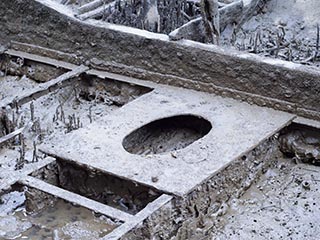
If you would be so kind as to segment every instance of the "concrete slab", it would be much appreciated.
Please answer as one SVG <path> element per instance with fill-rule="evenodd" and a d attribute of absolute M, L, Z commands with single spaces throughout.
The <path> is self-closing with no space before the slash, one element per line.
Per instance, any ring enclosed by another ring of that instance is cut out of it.
<path fill-rule="evenodd" d="M 167 193 L 184 196 L 194 189 L 200 184 L 233 161 L 252 149 L 265 139 L 271 136 L 290 123 L 294 117 L 290 114 L 256 106 L 226 98 L 204 93 L 172 87 L 162 86 L 119 109 L 99 121 L 61 137 L 55 137 L 48 143 L 39 148 L 50 155 L 91 166 L 108 173 L 154 187 Z M 122 146 L 123 139 L 131 132 L 154 120 L 181 114 L 192 114 L 201 116 L 212 123 L 212 130 L 205 136 L 183 149 L 177 151 L 156 155 L 141 156 L 128 153 Z M 151 180 L 157 178 L 156 182 Z"/>

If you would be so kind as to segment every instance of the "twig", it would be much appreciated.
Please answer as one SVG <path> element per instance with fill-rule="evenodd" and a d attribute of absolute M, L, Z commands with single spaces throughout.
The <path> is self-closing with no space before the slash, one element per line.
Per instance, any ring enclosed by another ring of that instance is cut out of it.
<path fill-rule="evenodd" d="M 317 34 L 316 47 L 315 58 L 317 58 L 319 52 L 319 48 L 320 36 L 320 28 L 318 23 L 317 25 Z"/>

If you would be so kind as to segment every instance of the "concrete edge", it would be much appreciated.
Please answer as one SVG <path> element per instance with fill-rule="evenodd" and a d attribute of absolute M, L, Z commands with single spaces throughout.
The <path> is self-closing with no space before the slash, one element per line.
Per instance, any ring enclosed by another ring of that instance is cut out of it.
<path fill-rule="evenodd" d="M 127 233 L 143 222 L 146 219 L 153 213 L 169 202 L 173 199 L 173 197 L 165 194 L 162 194 L 162 195 L 152 202 L 150 203 L 133 218 L 119 227 L 114 230 L 106 236 L 100 239 L 107 240 L 114 240 L 119 239 L 125 235 Z"/>
<path fill-rule="evenodd" d="M 307 126 L 316 128 L 320 129 L 320 121 L 318 121 L 306 118 L 301 117 L 297 117 L 293 122 L 299 124 L 305 125 Z"/>
<path fill-rule="evenodd" d="M 290 125 L 297 117 L 298 116 L 292 115 L 291 119 L 273 131 L 256 143 L 249 148 L 244 152 L 240 154 L 232 160 L 230 162 L 219 169 L 217 170 L 204 180 L 191 189 L 190 190 L 186 195 L 189 194 L 199 187 L 202 183 L 207 182 L 218 173 L 223 171 L 225 169 L 235 161 L 248 153 L 252 151 L 261 144 L 277 134 L 278 133 L 284 128 Z"/>

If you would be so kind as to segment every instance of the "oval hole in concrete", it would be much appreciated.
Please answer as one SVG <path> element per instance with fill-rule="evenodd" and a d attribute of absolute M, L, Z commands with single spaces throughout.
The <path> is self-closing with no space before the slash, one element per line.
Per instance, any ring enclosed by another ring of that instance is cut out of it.
<path fill-rule="evenodd" d="M 129 153 L 143 155 L 164 153 L 180 149 L 182 149 L 208 134 L 212 127 L 211 123 L 202 117 L 191 115 L 180 115 L 161 119 L 149 123 L 132 132 L 123 139 L 123 146 Z"/>

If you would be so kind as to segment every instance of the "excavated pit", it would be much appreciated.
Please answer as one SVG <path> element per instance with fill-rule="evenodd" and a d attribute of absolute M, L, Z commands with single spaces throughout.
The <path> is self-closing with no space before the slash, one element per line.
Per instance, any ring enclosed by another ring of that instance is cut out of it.
<path fill-rule="evenodd" d="M 139 217 L 142 213 L 146 216 L 137 222 L 137 226 L 123 231 L 120 235 L 125 239 L 135 239 L 139 237 L 145 239 L 162 236 L 166 239 L 195 239 L 213 237 L 224 238 L 226 233 L 231 237 L 235 235 L 255 237 L 260 233 L 269 234 L 282 230 L 289 235 L 292 230 L 271 223 L 270 228 L 261 228 L 256 235 L 253 231 L 248 236 L 246 226 L 237 224 L 236 218 L 248 223 L 254 220 L 261 224 L 273 215 L 266 203 L 266 199 L 259 198 L 258 202 L 267 208 L 261 211 L 267 215 L 245 213 L 248 209 L 258 211 L 249 204 L 256 199 L 249 199 L 255 194 L 260 185 L 275 184 L 275 180 L 279 175 L 280 185 L 286 183 L 289 189 L 280 201 L 291 202 L 291 194 L 298 194 L 300 190 L 309 191 L 303 204 L 313 204 L 312 198 L 317 196 L 316 186 L 317 174 L 311 180 L 296 178 L 298 187 L 287 182 L 287 178 L 293 171 L 295 175 L 306 175 L 305 168 L 316 172 L 320 157 L 319 151 L 320 135 L 318 129 L 295 124 L 291 124 L 272 137 L 264 141 L 251 150 L 232 162 L 212 177 L 203 182 L 184 197 L 176 197 L 162 205 L 156 206 L 156 212 L 148 209 L 163 196 L 163 192 L 151 185 L 149 186 L 108 173 L 108 169 L 102 170 L 79 162 L 58 157 L 49 164 L 35 169 L 27 178 L 31 178 L 30 187 L 27 181 L 21 181 L 26 187 L 15 187 L 3 194 L 1 207 L 7 209 L 11 191 L 13 200 L 20 204 L 0 217 L 0 232 L 6 240 L 13 236 L 43 238 L 64 239 L 70 237 L 81 239 L 97 239 L 118 232 L 115 230 L 133 220 L 120 221 L 113 217 L 124 212 L 131 217 Z M 21 155 L 22 143 L 18 135 L 1 148 L 3 169 L 23 170 L 26 165 L 40 163 L 45 156 L 37 152 L 37 145 L 49 141 L 54 136 L 71 134 L 78 129 L 95 122 L 103 123 L 100 119 L 139 97 L 152 92 L 152 88 L 96 76 L 81 72 L 80 76 L 72 77 L 59 86 L 36 96 L 26 94 L 19 100 L 20 104 L 6 106 L 3 110 L 2 126 L 15 123 L 14 129 L 1 132 L 8 134 L 19 126 L 23 126 L 31 119 L 41 122 L 41 126 L 32 127 L 24 133 L 25 155 Z M 173 160 L 177 158 L 176 152 L 200 142 L 215 128 L 214 123 L 223 124 L 217 119 L 209 121 L 199 115 L 183 114 L 158 119 L 142 125 L 123 138 L 122 145 L 127 152 L 149 158 L 153 155 L 172 155 Z M 27 85 L 16 91 L 17 96 L 28 88 L 30 83 L 36 88 L 39 83 L 24 75 L 22 77 L 12 76 L 2 76 L 2 86 L 8 90 L 12 86 L 21 86 L 20 81 L 25 81 Z M 87 209 L 87 199 L 119 211 L 112 215 L 104 214 L 93 215 L 92 210 Z M 282 208 L 288 215 L 296 217 L 310 216 L 312 219 L 318 213 L 316 207 L 306 208 L 298 204 L 302 215 L 294 214 L 290 208 Z M 63 191 L 85 199 L 77 201 L 85 207 L 78 207 L 60 199 Z M 39 184 L 39 189 L 54 188 L 58 197 L 33 188 L 31 184 Z M 278 193 L 272 192 L 268 187 L 265 193 L 270 201 L 277 200 Z M 309 229 L 291 225 L 296 227 L 300 237 Z M 155 176 L 150 179 L 155 184 L 161 180 L 161 176 Z M 4 226 L 10 222 L 13 230 L 5 230 Z M 10 159 L 24 159 L 14 165 Z M 282 225 L 286 218 L 281 216 L 279 221 Z M 5 102 L 12 93 L 1 98 Z M 209 103 L 202 100 L 200 106 L 204 106 Z M 225 104 L 223 112 L 232 106 Z M 102 146 L 97 146 L 94 151 L 100 151 Z M 231 232 L 235 227 L 239 227 L 239 231 Z M 169 102 L 157 99 L 161 104 Z M 209 112 L 216 108 L 207 108 Z M 302 211 L 312 211 L 307 214 Z M 281 169 L 285 164 L 286 170 Z"/>
<path fill-rule="evenodd" d="M 32 176 L 58 187 L 80 195 L 118 209 L 133 215 L 136 214 L 144 208 L 148 204 L 160 196 L 160 192 L 155 189 L 141 185 L 137 183 L 104 173 L 96 169 L 80 166 L 75 163 L 71 163 L 57 158 L 57 161 L 33 173 Z"/>
<path fill-rule="evenodd" d="M 179 97 L 171 98 L 176 104 L 161 99 L 162 91 L 154 91 L 159 104 L 150 113 L 157 112 L 157 117 L 151 116 L 145 123 L 144 114 L 134 116 L 139 124 L 116 125 L 117 118 L 105 118 L 110 114 L 128 117 L 134 113 L 120 114 L 131 108 L 116 112 L 121 107 L 145 94 L 152 92 L 153 88 L 92 75 L 85 70 L 39 95 L 32 93 L 26 97 L 26 92 L 42 83 L 74 71 L 75 65 L 68 68 L 58 67 L 20 57 L 2 54 L 0 61 L 0 102 L 8 102 L 12 96 L 25 95 L 22 99 L 14 99 L 0 109 L 0 140 L 22 128 L 29 126 L 18 134 L 0 144 L 0 193 L 0 238 L 69 239 L 168 239 L 172 240 L 185 239 L 316 239 L 320 230 L 316 223 L 320 221 L 318 202 L 319 197 L 320 129 L 295 123 L 286 127 L 292 119 L 282 125 L 280 119 L 262 126 L 273 125 L 272 131 L 258 137 L 251 133 L 261 119 L 245 122 L 237 122 L 231 127 L 247 129 L 250 140 L 241 156 L 229 154 L 233 148 L 241 148 L 241 141 L 232 134 L 242 132 L 219 127 L 226 125 L 227 119 L 204 118 L 196 109 L 196 98 L 190 93 L 189 109 L 178 111 L 189 115 L 171 115 L 171 109 L 164 115 L 159 114 L 158 106 L 170 105 L 178 108 L 184 104 Z M 259 1 L 253 18 L 245 23 L 240 21 L 242 16 L 247 14 L 241 4 L 228 15 L 225 10 L 241 1 L 224 0 L 218 2 L 221 13 L 221 46 L 269 57 L 319 67 L 319 26 L 313 19 L 312 23 L 302 19 L 306 14 L 282 13 L 291 4 L 299 9 L 306 9 L 302 1 Z M 144 38 L 138 43 L 134 42 L 134 49 L 146 48 L 152 52 L 156 49 L 151 43 L 159 38 L 170 40 L 191 39 L 202 42 L 208 42 L 202 25 L 199 1 L 188 0 L 180 1 L 152 0 L 147 2 L 158 3 L 149 9 L 140 1 L 89 1 L 55 1 L 67 5 L 73 12 L 68 12 L 72 17 L 103 28 L 106 22 L 118 24 L 170 35 L 157 37 L 151 33 L 143 33 Z M 102 54 L 111 52 L 98 40 L 102 38 L 118 40 L 115 26 L 111 26 L 112 34 L 93 33 L 85 39 L 98 57 L 109 61 L 86 59 L 86 65 L 103 70 L 113 69 L 109 65 L 115 64 L 117 71 L 132 76 L 123 65 L 115 63 L 121 58 L 112 52 L 107 58 Z M 49 142 L 56 136 L 64 137 L 71 136 L 70 146 L 77 146 L 78 137 L 85 137 L 92 150 L 69 148 L 63 153 L 48 165 L 36 165 L 46 159 L 48 153 L 37 150 L 38 145 Z M 62 192 L 79 199 L 78 204 L 88 206 L 87 200 L 118 210 L 107 215 L 72 204 L 57 197 Z M 157 73 L 164 70 L 165 79 L 170 73 L 154 59 L 144 61 L 143 56 L 137 50 L 137 62 L 141 62 Z M 118 140 L 108 128 L 108 124 L 115 125 L 115 135 L 121 135 L 121 145 L 115 145 L 96 137 L 100 130 L 106 133 L 103 137 Z M 199 86 L 196 80 L 201 78 L 211 83 L 210 76 L 217 73 L 205 72 L 189 77 L 197 83 L 194 89 L 202 90 L 210 85 Z M 185 165 L 187 170 L 196 169 L 187 181 L 170 180 L 171 176 L 189 172 L 177 171 Z M 190 56 L 174 49 L 174 57 L 184 61 L 189 57 L 195 65 L 199 60 L 198 52 Z M 195 181 L 194 175 L 200 175 L 219 161 L 224 162 L 201 181 Z M 31 187 L 26 184 L 31 178 L 31 183 L 57 190 L 53 196 Z M 207 144 L 208 134 L 215 130 L 215 125 L 219 129 L 214 137 L 228 139 L 215 147 L 216 138 L 211 139 L 213 144 Z M 116 174 L 107 168 L 122 157 L 127 161 Z M 211 58 L 205 55 L 205 68 L 216 69 L 217 55 Z M 173 31 L 190 22 L 196 23 L 195 32 Z M 188 185 L 189 192 L 164 191 L 164 187 Z M 137 69 L 129 60 L 123 62 L 146 79 L 153 78 L 141 69 Z M 254 81 L 242 82 L 242 71 L 232 72 L 232 78 L 239 78 L 243 86 L 249 85 L 254 88 Z M 142 171 L 132 171 L 129 164 L 134 158 L 140 160 L 135 162 Z M 228 111 L 232 106 L 226 99 L 218 113 Z M 290 104 L 296 104 L 289 90 L 283 94 Z M 16 185 L 7 191 L 7 182 L 17 182 L 26 186 Z M 251 70 L 235 63 L 240 68 L 254 76 L 254 64 Z M 82 42 L 76 42 L 77 55 L 81 55 Z M 244 108 L 230 110 L 244 117 Z M 133 29 L 119 27 L 121 34 L 126 31 L 133 35 Z M 138 113 L 142 105 L 131 103 L 131 107 Z M 72 160 L 61 156 L 77 151 Z M 160 52 L 160 61 L 166 63 L 167 55 Z M 109 145 L 89 144 L 97 139 Z M 82 10 L 91 2 L 96 5 L 87 11 Z M 216 106 L 205 110 L 206 115 L 220 107 Z M 177 72 L 187 72 L 177 64 Z M 206 108 L 208 101 L 201 101 L 202 108 Z M 116 220 L 117 213 L 127 220 Z M 106 164 L 101 168 L 95 167 L 105 160 Z M 255 96 L 250 95 L 248 102 L 253 103 Z M 157 162 L 171 168 L 162 169 Z M 158 200 L 164 197 L 168 199 L 159 204 Z M 182 62 L 189 68 L 199 68 Z M 199 44 L 186 42 L 196 48 Z M 92 157 L 88 163 L 82 159 Z M 304 82 L 311 89 L 307 78 Z M 226 59 L 223 67 L 230 64 Z M 121 47 L 127 42 L 119 41 Z M 295 86 L 295 81 L 286 81 Z M 111 158 L 112 153 L 120 158 Z M 143 184 L 133 181 L 138 178 Z M 172 163 L 180 161 L 177 167 Z M 69 52 L 74 48 L 65 47 Z M 222 79 L 226 84 L 230 79 Z M 191 157 L 186 154 L 191 149 Z M 318 11 L 314 6 L 315 17 Z M 218 157 L 213 152 L 221 153 Z M 163 192 L 173 195 L 168 197 Z M 256 79 L 264 79 L 257 75 Z M 318 5 L 313 1 L 312 6 Z"/>
<path fill-rule="evenodd" d="M 83 207 L 71 203 L 36 189 L 18 184 L 14 184 L 9 191 L 3 193 L 0 197 L 1 202 L 0 207 L 0 238 L 3 239 L 89 239 L 96 239 L 105 236 L 118 226 L 120 223 Z"/>
<path fill-rule="evenodd" d="M 236 160 L 216 175 L 204 182 L 184 198 L 177 198 L 168 203 L 149 216 L 142 224 L 123 235 L 123 239 L 151 239 L 155 236 L 164 236 L 169 240 L 171 235 L 176 239 L 219 239 L 258 238 L 263 235 L 271 239 L 277 236 L 284 238 L 291 237 L 295 239 L 307 238 L 312 239 L 317 233 L 319 228 L 314 222 L 318 215 L 319 210 L 317 206 L 319 170 L 317 159 L 320 148 L 320 130 L 314 127 L 293 123 Z M 72 237 L 83 236 L 96 238 L 106 236 L 115 230 L 120 223 L 94 214 L 89 210 L 74 206 L 31 187 L 23 188 L 19 185 L 15 185 L 11 190 L 2 195 L 0 208 L 9 209 L 14 214 L 9 214 L 4 211 L 0 219 L 0 227 L 2 222 L 11 223 L 10 231 L 0 232 L 5 236 L 21 234 L 20 236 L 39 237 L 59 236 L 63 238 L 72 232 Z M 102 172 L 95 169 L 62 159 L 57 159 L 50 164 L 33 172 L 30 176 L 62 189 L 69 191 L 128 213 L 136 215 L 150 203 L 156 200 L 162 194 L 156 190 Z M 14 192 L 14 207 L 8 208 L 10 197 L 4 197 L 9 192 Z M 21 199 L 21 195 L 25 195 L 26 199 Z M 28 210 L 27 216 L 22 214 Z M 89 235 L 76 235 L 80 233 Z"/>
<path fill-rule="evenodd" d="M 149 236 L 145 231 L 150 225 L 159 231 L 168 239 L 172 236 L 165 229 L 170 229 L 174 234 L 173 239 L 261 239 L 266 237 L 270 239 L 315 239 L 319 231 L 319 227 L 315 224 L 318 220 L 319 208 L 317 201 L 319 197 L 319 168 L 315 162 L 311 160 L 309 152 L 317 153 L 320 149 L 320 130 L 316 128 L 293 123 L 234 162 L 213 177 L 209 179 L 186 197 L 186 201 L 177 198 L 173 205 L 162 209 L 162 212 L 169 213 L 180 221 L 173 225 L 167 224 L 172 218 L 160 213 L 154 214 L 144 226 L 129 233 L 125 239 L 134 239 L 139 236 L 149 239 L 158 235 L 150 229 Z M 248 172 L 243 175 L 243 171 Z"/>
<path fill-rule="evenodd" d="M 0 57 L 0 76 L 6 76 L 8 75 L 27 78 L 36 82 L 46 82 L 59 76 L 69 71 L 69 70 L 60 67 L 56 67 L 46 64 L 16 56 L 8 55 L 5 54 Z"/>
<path fill-rule="evenodd" d="M 144 155 L 153 154 L 157 154 L 175 151 L 184 148 L 208 134 L 212 127 L 211 123 L 207 120 L 201 117 L 192 115 L 181 115 L 160 119 L 147 124 L 130 133 L 123 141 L 123 146 L 129 153 Z"/>

